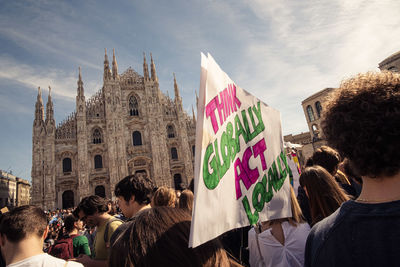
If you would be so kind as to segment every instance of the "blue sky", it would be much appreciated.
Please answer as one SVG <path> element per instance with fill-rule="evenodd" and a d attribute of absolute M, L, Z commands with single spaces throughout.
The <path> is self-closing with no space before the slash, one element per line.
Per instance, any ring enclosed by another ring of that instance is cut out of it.
<path fill-rule="evenodd" d="M 378 63 L 390 55 L 400 50 L 400 1 L 368 0 L 342 0 L 338 1 L 256 0 L 208 0 L 130 1 L 126 0 L 106 1 L 59 1 L 55 0 L 13 1 L 0 0 L 0 169 L 11 170 L 16 175 L 30 180 L 32 128 L 37 87 L 44 88 L 43 99 L 47 102 L 47 87 L 51 86 L 57 124 L 74 110 L 78 71 L 80 65 L 87 99 L 101 88 L 104 48 L 110 52 L 115 48 L 120 73 L 130 66 L 142 75 L 143 52 L 153 53 L 161 90 L 173 96 L 173 73 L 175 71 L 185 109 L 190 112 L 195 100 L 194 90 L 198 90 L 200 73 L 200 52 L 210 52 L 221 67 L 238 85 L 255 95 L 271 106 L 281 111 L 284 135 L 308 131 L 300 102 L 312 94 L 327 87 L 337 87 L 340 81 L 357 73 L 377 69 Z"/>

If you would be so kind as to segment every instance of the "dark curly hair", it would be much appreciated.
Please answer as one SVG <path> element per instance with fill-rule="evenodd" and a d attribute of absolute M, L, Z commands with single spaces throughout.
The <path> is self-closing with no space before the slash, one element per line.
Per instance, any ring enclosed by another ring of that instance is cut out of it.
<path fill-rule="evenodd" d="M 377 73 L 373 72 L 362 74 L 343 82 L 340 87 L 328 102 L 322 125 L 322 129 L 329 144 L 338 150 L 341 155 L 348 158 L 357 173 L 362 176 L 368 176 L 372 178 L 383 176 L 392 176 L 396 174 L 400 171 L 400 159 L 398 155 L 398 149 L 400 145 L 400 75 L 395 73 L 385 71 Z"/>
<path fill-rule="evenodd" d="M 96 212 L 100 213 L 104 213 L 108 211 L 107 200 L 99 196 L 95 195 L 91 195 L 82 199 L 78 206 L 74 212 L 75 216 L 80 210 L 84 212 L 85 215 L 92 215 L 96 213 Z"/>
<path fill-rule="evenodd" d="M 126 177 L 119 181 L 115 188 L 114 192 L 116 197 L 122 196 L 128 202 L 133 195 L 135 197 L 135 201 L 141 204 L 150 204 L 155 185 L 152 180 L 145 175 L 139 174 L 134 174 Z"/>

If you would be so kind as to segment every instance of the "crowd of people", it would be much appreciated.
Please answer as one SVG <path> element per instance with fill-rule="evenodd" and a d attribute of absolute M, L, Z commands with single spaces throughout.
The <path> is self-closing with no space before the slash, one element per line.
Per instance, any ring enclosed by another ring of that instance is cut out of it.
<path fill-rule="evenodd" d="M 130 175 L 119 181 L 114 190 L 115 202 L 94 195 L 83 198 L 76 208 L 46 212 L 38 207 L 30 205 L 15 208 L 0 217 L 0 230 L 1 266 L 195 266 L 397 266 L 400 237 L 397 233 L 396 223 L 400 221 L 400 161 L 397 156 L 400 138 L 400 75 L 389 72 L 361 74 L 342 83 L 329 100 L 324 112 L 323 132 L 329 145 L 316 149 L 300 173 L 297 197 L 292 187 L 289 194 L 292 217 L 271 219 L 251 227 L 233 230 L 218 238 L 194 248 L 188 246 L 194 196 L 193 186 L 181 192 L 163 186 L 156 188 L 151 179 L 142 175 Z"/>

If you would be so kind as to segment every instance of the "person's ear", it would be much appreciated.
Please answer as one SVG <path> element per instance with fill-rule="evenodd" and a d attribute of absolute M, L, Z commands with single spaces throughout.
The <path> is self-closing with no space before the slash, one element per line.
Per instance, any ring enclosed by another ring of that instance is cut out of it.
<path fill-rule="evenodd" d="M 135 197 L 136 196 L 132 195 L 129 201 L 129 203 L 131 203 L 135 202 Z"/>
<path fill-rule="evenodd" d="M 44 231 L 43 235 L 42 236 L 42 237 L 43 242 L 46 238 L 48 234 L 49 230 L 49 226 L 47 225 L 45 230 Z"/>

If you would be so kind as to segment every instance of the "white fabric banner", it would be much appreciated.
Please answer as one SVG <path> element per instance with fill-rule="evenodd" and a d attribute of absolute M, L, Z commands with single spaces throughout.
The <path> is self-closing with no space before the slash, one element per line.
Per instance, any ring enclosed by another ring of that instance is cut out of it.
<path fill-rule="evenodd" d="M 201 73 L 196 132 L 195 175 L 195 197 L 190 236 L 189 247 L 195 247 L 208 241 L 231 229 L 242 227 L 262 221 L 279 218 L 291 217 L 290 200 L 290 187 L 289 176 L 290 170 L 284 150 L 282 137 L 280 113 L 267 105 L 238 86 L 220 68 L 210 55 L 201 54 Z"/>

